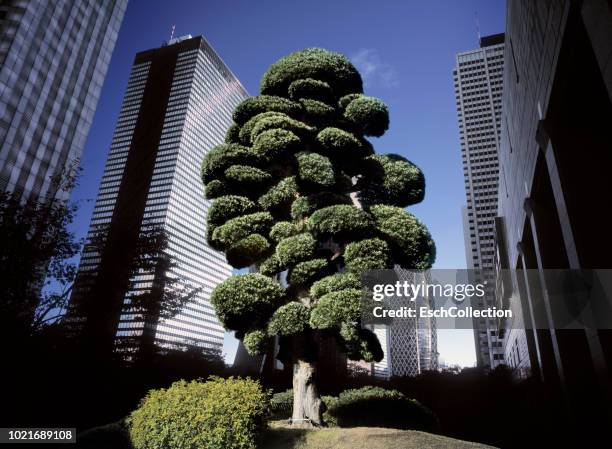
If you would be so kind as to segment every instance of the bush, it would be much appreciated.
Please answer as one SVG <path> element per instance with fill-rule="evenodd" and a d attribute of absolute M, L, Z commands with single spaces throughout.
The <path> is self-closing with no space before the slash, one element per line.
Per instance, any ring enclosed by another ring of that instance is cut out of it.
<path fill-rule="evenodd" d="M 370 215 L 363 210 L 351 205 L 333 205 L 316 211 L 309 217 L 309 223 L 314 235 L 318 238 L 333 237 L 335 241 L 339 243 L 360 237 L 364 237 L 371 233 L 373 228 L 373 221 Z"/>
<path fill-rule="evenodd" d="M 259 198 L 258 203 L 264 208 L 271 211 L 279 211 L 291 204 L 294 200 L 298 192 L 296 180 L 294 176 L 284 178 L 277 184 L 271 188 Z"/>
<path fill-rule="evenodd" d="M 287 419 L 291 417 L 291 412 L 293 408 L 293 391 L 290 387 L 290 389 L 283 391 L 279 393 L 274 393 L 270 402 L 271 419 Z"/>
<path fill-rule="evenodd" d="M 369 270 L 379 270 L 391 268 L 391 263 L 389 247 L 385 241 L 377 238 L 373 238 L 350 243 L 345 247 L 344 258 L 347 270 L 354 273 L 359 274 L 363 273 Z"/>
<path fill-rule="evenodd" d="M 243 339 L 243 343 L 245 348 L 250 355 L 255 356 L 263 354 L 265 351 L 268 340 L 267 334 L 262 330 L 258 330 L 260 329 L 246 333 Z"/>
<path fill-rule="evenodd" d="M 403 207 L 419 203 L 423 200 L 425 191 L 425 180 L 422 171 L 415 165 L 401 156 L 391 154 L 387 155 L 376 155 L 368 157 L 364 165 L 365 178 L 361 183 L 363 190 L 359 196 L 366 204 L 384 204 Z"/>
<path fill-rule="evenodd" d="M 268 334 L 272 336 L 275 335 L 287 336 L 299 333 L 303 331 L 308 327 L 309 313 L 309 308 L 299 302 L 290 302 L 276 309 L 268 324 Z"/>
<path fill-rule="evenodd" d="M 299 232 L 297 227 L 294 223 L 286 221 L 279 221 L 271 227 L 270 233 L 270 237 L 273 241 L 278 243 L 279 241 L 297 234 Z"/>
<path fill-rule="evenodd" d="M 250 234 L 229 247 L 226 251 L 226 256 L 227 262 L 235 268 L 244 268 L 249 266 L 266 257 L 270 252 L 270 244 L 266 238 L 259 234 Z"/>
<path fill-rule="evenodd" d="M 234 121 L 239 125 L 243 125 L 251 118 L 260 113 L 272 111 L 283 113 L 293 117 L 298 116 L 302 109 L 301 105 L 284 98 L 276 96 L 260 95 L 261 96 L 250 97 L 246 99 L 236 107 L 233 116 Z"/>
<path fill-rule="evenodd" d="M 260 90 L 263 95 L 287 95 L 290 85 L 295 81 L 310 78 L 325 82 L 332 88 L 333 92 L 340 96 L 354 92 L 362 92 L 363 88 L 361 77 L 355 68 L 345 56 L 318 48 L 309 48 L 289 54 L 271 65 L 262 78 Z"/>
<path fill-rule="evenodd" d="M 435 260 L 435 246 L 427 228 L 413 215 L 399 207 L 380 205 L 371 206 L 370 211 L 376 222 L 376 226 L 382 237 L 390 243 L 392 248 L 395 247 L 394 256 L 394 261 L 406 269 L 414 269 L 423 270 L 431 268 Z"/>
<path fill-rule="evenodd" d="M 268 173 L 255 167 L 244 165 L 233 165 L 225 170 L 225 176 L 227 180 L 231 182 L 233 186 L 236 186 L 247 191 L 249 191 L 254 188 L 256 189 L 269 183 L 271 179 L 271 175 Z"/>
<path fill-rule="evenodd" d="M 335 182 L 335 175 L 331 161 L 326 157 L 316 153 L 310 153 L 304 152 L 296 155 L 300 185 L 313 188 L 328 187 L 332 186 Z"/>
<path fill-rule="evenodd" d="M 228 196 L 223 196 L 214 201 L 208 211 L 207 218 L 208 224 L 215 226 L 221 225 L 228 220 L 238 216 L 255 212 L 256 208 L 256 204 L 246 197 L 234 195 L 226 195 Z"/>
<path fill-rule="evenodd" d="M 347 105 L 344 113 L 344 117 L 361 130 L 364 134 L 377 137 L 382 136 L 389 126 L 389 115 L 387 107 L 382 101 L 376 98 L 364 96 L 358 96 Z"/>
<path fill-rule="evenodd" d="M 344 163 L 349 163 L 369 155 L 373 153 L 373 147 L 365 140 L 360 140 L 350 133 L 341 129 L 332 127 L 327 127 L 317 134 L 317 141 L 330 157 L 340 160 Z"/>
<path fill-rule="evenodd" d="M 262 132 L 258 135 L 253 144 L 253 151 L 259 156 L 269 161 L 277 160 L 282 157 L 299 150 L 302 144 L 301 140 L 296 134 L 291 131 L 277 128 L 278 129 L 270 129 Z"/>
<path fill-rule="evenodd" d="M 295 101 L 305 98 L 313 99 L 325 102 L 329 102 L 333 96 L 332 90 L 328 83 L 310 78 L 300 79 L 293 82 L 289 85 L 288 92 L 291 99 Z"/>
<path fill-rule="evenodd" d="M 300 220 L 306 218 L 319 209 L 333 205 L 340 204 L 350 204 L 351 200 L 349 196 L 330 192 L 321 192 L 299 197 L 291 204 L 291 217 L 295 220 Z"/>
<path fill-rule="evenodd" d="M 317 243 L 310 233 L 302 233 L 281 240 L 276 247 L 276 254 L 281 264 L 286 267 L 311 258 L 315 253 Z"/>
<path fill-rule="evenodd" d="M 327 294 L 318 299 L 311 311 L 310 324 L 313 329 L 328 329 L 338 327 L 344 322 L 354 322 L 358 321 L 361 315 L 361 300 L 363 295 L 361 290 L 349 289 L 335 291 Z"/>
<path fill-rule="evenodd" d="M 225 143 L 230 144 L 234 143 L 236 144 L 240 143 L 240 137 L 239 137 L 241 129 L 236 123 L 233 123 L 228 129 L 225 136 Z"/>
<path fill-rule="evenodd" d="M 315 298 L 319 298 L 329 293 L 336 291 L 347 289 L 354 289 L 359 290 L 363 287 L 360 279 L 356 274 L 348 272 L 344 272 L 342 273 L 337 273 L 326 277 L 316 282 L 311 286 L 310 293 Z"/>
<path fill-rule="evenodd" d="M 302 286 L 306 285 L 323 277 L 329 273 L 329 264 L 326 258 L 318 258 L 301 262 L 290 269 L 287 279 L 288 284 L 293 287 Z"/>
<path fill-rule="evenodd" d="M 260 274 L 250 273 L 228 278 L 213 290 L 210 300 L 215 308 L 218 317 L 226 329 L 241 331 L 249 330 L 263 326 L 278 306 L 282 304 L 284 297 L 284 292 L 278 283 Z"/>
<path fill-rule="evenodd" d="M 317 100 L 302 98 L 300 102 L 305 110 L 306 120 L 314 124 L 325 124 L 333 121 L 336 115 L 336 110 L 335 108 Z"/>
<path fill-rule="evenodd" d="M 259 164 L 259 157 L 248 148 L 237 144 L 222 144 L 214 147 L 207 153 L 202 164 L 201 172 L 201 176 L 204 183 L 209 183 L 217 178 L 229 167 L 236 164 L 253 165 Z"/>
<path fill-rule="evenodd" d="M 256 449 L 258 439 L 265 426 L 265 419 L 269 412 L 270 397 L 257 382 L 247 379 L 230 378 L 226 379 L 211 377 L 208 381 L 176 382 L 167 389 L 153 390 L 148 393 L 139 406 L 128 418 L 129 432 L 135 449 L 192 449 L 196 448 L 209 449 Z"/>
<path fill-rule="evenodd" d="M 326 414 L 332 417 L 339 427 L 386 427 L 396 429 L 412 429 L 433 432 L 438 431 L 438 421 L 433 412 L 413 399 L 409 399 L 397 390 L 387 390 L 383 388 L 370 386 L 362 388 L 344 391 L 335 399 L 326 404 L 328 408 Z"/>
<path fill-rule="evenodd" d="M 236 217 L 229 220 L 222 225 L 214 229 L 212 236 L 212 241 L 217 245 L 222 248 L 228 247 L 234 244 L 248 236 L 255 233 L 263 235 L 267 235 L 273 223 L 273 217 L 267 212 L 258 212 L 250 214 Z"/>
<path fill-rule="evenodd" d="M 77 447 L 83 449 L 106 449 L 110 448 L 117 449 L 133 449 L 130 439 L 130 435 L 126 423 L 122 420 L 113 423 L 93 428 L 85 431 L 77 435 Z"/>

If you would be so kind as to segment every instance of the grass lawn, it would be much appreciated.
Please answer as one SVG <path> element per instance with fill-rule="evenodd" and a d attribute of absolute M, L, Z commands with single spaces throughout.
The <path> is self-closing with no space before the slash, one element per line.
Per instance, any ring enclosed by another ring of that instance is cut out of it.
<path fill-rule="evenodd" d="M 309 430 L 288 428 L 283 422 L 277 421 L 272 423 L 260 446 L 261 449 L 480 449 L 493 448 L 490 446 L 418 431 L 363 427 L 355 428 L 326 428 Z"/>

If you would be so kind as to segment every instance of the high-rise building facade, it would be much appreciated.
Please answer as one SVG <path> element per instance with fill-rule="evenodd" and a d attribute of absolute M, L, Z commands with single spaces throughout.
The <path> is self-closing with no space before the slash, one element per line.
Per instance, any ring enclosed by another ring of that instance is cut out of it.
<path fill-rule="evenodd" d="M 47 197 L 64 199 L 69 195 L 61 186 L 58 177 L 67 176 L 77 167 L 93 118 L 97 103 L 127 4 L 127 0 L 84 0 L 76 2 L 71 0 L 7 0 L 0 3 L 0 190 L 18 193 L 25 198 L 40 199 Z"/>
<path fill-rule="evenodd" d="M 522 312 L 527 351 L 521 350 L 531 363 L 530 375 L 542 382 L 565 399 L 559 409 L 571 411 L 572 425 L 565 428 L 579 429 L 580 445 L 585 445 L 581 438 L 597 428 L 606 432 L 612 419 L 611 404 L 612 333 L 611 329 L 567 329 L 564 322 L 559 322 L 559 310 L 575 304 L 575 297 L 566 283 L 563 289 L 554 289 L 555 274 L 562 270 L 571 270 L 587 280 L 583 285 L 585 297 L 607 291 L 608 306 L 597 310 L 603 316 L 610 307 L 610 282 L 599 282 L 596 270 L 611 269 L 612 238 L 606 212 L 599 209 L 612 189 L 612 178 L 609 172 L 612 162 L 612 4 L 605 0 L 577 1 L 569 0 L 533 2 L 510 0 L 507 4 L 507 15 L 503 104 L 503 129 L 499 157 L 501 175 L 500 179 L 497 251 L 500 269 L 509 268 L 513 274 L 498 301 L 511 305 Z M 506 354 L 511 355 L 516 345 L 509 341 L 505 348 Z M 521 362 L 518 358 L 508 364 L 520 368 Z"/>
<path fill-rule="evenodd" d="M 198 292 L 171 318 L 153 317 L 153 342 L 158 346 L 186 343 L 213 349 L 222 348 L 224 332 L 208 299 L 214 287 L 231 275 L 232 271 L 223 254 L 209 247 L 206 241 L 206 215 L 211 203 L 205 199 L 200 174 L 200 167 L 206 153 L 224 140 L 225 132 L 231 124 L 233 109 L 248 96 L 242 85 L 203 37 L 186 36 L 168 41 L 164 46 L 139 53 L 135 57 L 115 131 L 87 237 L 88 241 L 83 252 L 72 301 L 77 304 L 93 294 L 100 307 L 111 307 L 104 309 L 118 344 L 123 339 L 138 340 L 144 333 L 143 317 L 130 307 L 130 297 L 148 292 L 155 283 L 157 274 L 150 272 L 134 274 L 130 272 L 130 250 L 148 229 L 161 229 L 167 237 L 167 254 L 174 263 L 169 275 L 181 280 L 186 292 Z M 103 249 L 90 244 L 100 232 L 104 233 Z M 114 288 L 125 284 L 126 277 L 130 277 L 130 291 Z"/>
<path fill-rule="evenodd" d="M 502 122 L 501 117 L 504 62 L 504 34 L 481 37 L 479 48 L 457 54 L 453 75 L 467 205 L 462 211 L 467 263 L 467 267 L 475 276 L 472 282 L 479 283 L 493 278 L 494 266 L 494 220 L 497 214 L 498 179 L 499 175 L 498 153 Z M 474 320 L 474 332 L 478 365 L 487 368 L 493 368 L 503 362 L 503 336 L 498 334 L 497 325 L 493 320 L 479 318 Z M 493 294 L 487 294 L 486 298 L 493 298 Z M 476 306 L 492 306 L 493 303 Z"/>
<path fill-rule="evenodd" d="M 380 324 L 374 325 L 372 330 L 377 336 L 384 354 L 383 361 L 372 363 L 372 371 L 374 376 L 380 378 L 389 378 L 395 376 L 415 376 L 425 371 L 438 370 L 437 333 L 435 318 L 421 317 L 404 317 L 393 319 L 390 324 Z M 389 301 L 389 309 L 397 309 L 406 306 L 419 308 L 424 307 L 432 308 L 434 304 L 432 297 L 425 295 L 418 296 L 414 303 L 406 303 L 406 297 L 392 297 Z M 399 282 L 408 282 L 414 285 L 424 282 L 429 284 L 432 280 L 428 273 L 418 273 L 397 267 L 395 271 Z"/>

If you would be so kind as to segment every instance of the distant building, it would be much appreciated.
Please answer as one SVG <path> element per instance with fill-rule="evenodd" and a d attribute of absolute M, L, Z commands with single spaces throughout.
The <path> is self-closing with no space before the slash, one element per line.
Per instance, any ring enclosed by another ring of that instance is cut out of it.
<path fill-rule="evenodd" d="M 396 318 L 388 325 L 376 324 L 372 329 L 380 341 L 384 354 L 383 360 L 372 364 L 372 374 L 379 378 L 389 378 L 393 376 L 415 376 L 425 371 L 436 370 L 438 366 L 437 333 L 435 318 L 409 318 Z M 426 282 L 432 281 L 427 274 L 423 275 L 396 267 L 397 279 L 402 282 L 407 281 L 413 284 L 419 284 L 421 275 Z M 424 306 L 433 307 L 433 298 L 421 296 L 414 302 L 419 307 Z M 391 309 L 407 306 L 405 298 L 391 298 L 389 304 Z"/>
<path fill-rule="evenodd" d="M 0 190 L 14 192 L 25 198 L 37 199 L 52 198 L 67 199 L 69 189 L 62 187 L 62 179 L 73 175 L 78 165 L 93 118 L 97 103 L 127 4 L 127 0 L 81 0 L 77 2 L 70 0 L 7 0 L 0 3 Z"/>
<path fill-rule="evenodd" d="M 559 390 L 573 410 L 575 419 L 606 429 L 610 421 L 612 349 L 612 335 L 609 329 L 563 329 L 564 323 L 558 323 L 559 310 L 576 302 L 567 289 L 553 290 L 554 270 L 612 269 L 612 235 L 605 205 L 612 188 L 612 33 L 612 4 L 604 0 L 583 1 L 527 2 L 512 0 L 508 2 L 501 144 L 499 153 L 500 175 L 497 251 L 498 269 L 516 270 L 510 278 L 502 280 L 497 301 L 519 311 L 527 331 L 499 323 L 510 335 L 504 348 L 508 365 L 521 370 L 526 359 L 530 364 L 529 375 Z M 589 294 L 600 294 L 606 287 L 587 273 Z M 577 422 L 574 427 L 588 434 Z M 604 423 L 594 424 L 602 417 Z"/>
<path fill-rule="evenodd" d="M 492 278 L 494 271 L 494 220 L 497 214 L 498 179 L 499 175 L 498 153 L 502 124 L 501 114 L 504 65 L 504 34 L 481 37 L 479 48 L 457 54 L 453 76 L 458 118 L 464 179 L 467 201 L 467 205 L 462 211 L 467 263 L 467 268 L 475 275 L 471 282 L 479 283 Z M 482 367 L 492 368 L 504 362 L 503 337 L 498 334 L 496 321 L 487 319 L 479 318 L 474 320 L 474 330 L 477 364 Z M 494 303 L 476 306 L 492 306 Z M 493 298 L 492 291 L 487 297 Z"/>
<path fill-rule="evenodd" d="M 123 338 L 138 341 L 146 327 L 142 316 L 130 307 L 130 297 L 148 292 L 158 280 L 156 272 L 144 272 L 132 277 L 129 269 L 132 252 L 140 235 L 148 229 L 155 228 L 163 230 L 168 238 L 167 252 L 176 265 L 168 275 L 185 280 L 185 291 L 201 288 L 180 312 L 171 319 L 153 318 L 153 342 L 159 346 L 187 343 L 214 349 L 222 349 L 224 331 L 209 300 L 212 289 L 232 274 L 232 267 L 227 263 L 223 254 L 209 247 L 206 241 L 206 216 L 211 202 L 205 199 L 200 174 L 201 163 L 209 149 L 223 142 L 225 133 L 231 123 L 234 108 L 247 97 L 247 93 L 235 76 L 203 37 L 187 36 L 170 40 L 161 47 L 138 53 L 135 57 L 95 206 L 72 297 L 75 306 L 92 294 L 108 314 L 108 327 L 116 330 L 117 345 L 121 344 Z M 99 251 L 90 244 L 99 232 L 104 232 L 104 247 Z M 131 278 L 132 291 L 117 289 L 127 278 Z M 80 317 L 85 324 L 88 317 Z"/>

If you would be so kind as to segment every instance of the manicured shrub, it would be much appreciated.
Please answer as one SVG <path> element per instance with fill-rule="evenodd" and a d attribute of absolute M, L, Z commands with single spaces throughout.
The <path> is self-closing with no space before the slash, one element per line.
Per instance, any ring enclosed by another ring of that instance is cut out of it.
<path fill-rule="evenodd" d="M 213 180 L 205 185 L 205 197 L 208 199 L 214 199 L 231 193 L 231 190 L 228 185 L 220 180 Z"/>
<path fill-rule="evenodd" d="M 339 99 L 338 104 L 341 110 L 344 111 L 350 102 L 359 97 L 363 97 L 363 94 L 359 93 L 352 93 L 344 96 Z"/>
<path fill-rule="evenodd" d="M 371 330 L 359 327 L 354 323 L 345 322 L 341 323 L 340 335 L 348 357 L 353 360 L 363 360 L 367 362 L 379 362 L 384 358 L 384 353 L 377 337 Z"/>
<path fill-rule="evenodd" d="M 277 211 L 291 204 L 297 196 L 298 189 L 295 177 L 293 176 L 284 178 L 277 184 L 271 188 L 259 198 L 258 203 L 264 208 L 271 211 Z"/>
<path fill-rule="evenodd" d="M 276 250 L 276 255 L 282 266 L 288 267 L 310 258 L 315 254 L 316 246 L 316 241 L 310 233 L 302 233 L 281 240 L 277 245 Z"/>
<path fill-rule="evenodd" d="M 207 219 L 209 224 L 215 226 L 221 225 L 228 220 L 238 216 L 255 212 L 257 208 L 254 202 L 247 198 L 242 196 L 232 195 L 226 195 L 218 198 L 211 206 L 208 211 Z"/>
<path fill-rule="evenodd" d="M 299 231 L 297 225 L 291 222 L 285 221 L 280 221 L 273 225 L 270 231 L 270 238 L 277 243 L 286 238 L 296 235 Z"/>
<path fill-rule="evenodd" d="M 284 113 L 293 117 L 299 116 L 302 110 L 302 108 L 300 104 L 279 96 L 259 95 L 260 96 L 249 97 L 236 107 L 233 116 L 234 121 L 241 126 L 254 116 L 260 113 L 272 111 Z"/>
<path fill-rule="evenodd" d="M 391 256 L 389 248 L 386 242 L 377 238 L 372 238 L 350 243 L 345 247 L 344 258 L 347 270 L 359 274 L 369 270 L 376 270 L 392 268 L 391 263 Z"/>
<path fill-rule="evenodd" d="M 273 223 L 273 217 L 267 212 L 257 212 L 252 214 L 244 215 L 230 219 L 224 224 L 218 227 L 213 231 L 212 240 L 221 247 L 226 248 L 234 244 L 251 234 L 256 234 L 267 235 Z"/>
<path fill-rule="evenodd" d="M 275 115 L 263 117 L 258 120 L 253 127 L 250 137 L 250 142 L 253 143 L 261 133 L 275 129 L 281 129 L 292 132 L 302 140 L 308 140 L 313 132 L 312 128 L 297 120 L 295 120 L 284 114 L 277 114 Z"/>
<path fill-rule="evenodd" d="M 275 253 L 271 255 L 262 262 L 260 264 L 258 268 L 260 273 L 266 276 L 273 276 L 283 270 L 283 268 Z"/>
<path fill-rule="evenodd" d="M 218 449 L 256 449 L 259 437 L 266 425 L 266 418 L 269 412 L 270 395 L 263 391 L 258 382 L 230 377 L 226 379 L 211 377 L 208 381 L 176 382 L 167 389 L 151 390 L 128 419 L 130 437 L 135 449 L 191 449 L 195 448 Z"/>
<path fill-rule="evenodd" d="M 361 130 L 366 135 L 379 137 L 382 136 L 389 126 L 389 116 L 387 106 L 380 100 L 376 98 L 363 96 L 359 96 L 352 100 L 346 107 L 344 113 L 344 117 Z"/>
<path fill-rule="evenodd" d="M 361 281 L 358 275 L 348 272 L 343 272 L 341 273 L 336 273 L 319 280 L 312 284 L 310 291 L 311 295 L 316 298 L 319 298 L 329 293 L 336 291 L 347 289 L 352 289 L 359 290 L 363 287 Z"/>
<path fill-rule="evenodd" d="M 266 258 L 270 252 L 270 244 L 266 238 L 259 234 L 251 234 L 232 245 L 226 250 L 226 254 L 227 262 L 235 268 L 244 268 L 249 266 L 262 259 Z"/>
<path fill-rule="evenodd" d="M 260 355 L 264 353 L 266 349 L 268 341 L 268 336 L 263 330 L 257 329 L 246 333 L 243 339 L 243 343 L 245 348 L 250 355 L 255 356 Z"/>
<path fill-rule="evenodd" d="M 403 267 L 409 269 L 430 269 L 435 260 L 435 247 L 432 238 L 424 225 L 410 213 L 399 207 L 380 205 L 371 206 L 370 211 L 376 222 L 376 226 L 382 237 L 388 241 L 394 251 L 394 260 Z"/>
<path fill-rule="evenodd" d="M 319 258 L 315 259 L 309 260 L 298 263 L 289 270 L 287 281 L 291 287 L 304 286 L 325 276 L 329 270 L 329 264 L 326 258 Z"/>
<path fill-rule="evenodd" d="M 434 432 L 438 430 L 438 422 L 433 412 L 419 403 L 415 400 L 406 398 L 403 394 L 395 390 L 388 390 L 378 387 L 369 386 L 358 389 L 344 390 L 335 400 L 329 400 L 325 403 L 328 407 L 326 414 L 340 427 L 381 427 L 403 429 L 413 429 Z"/>
<path fill-rule="evenodd" d="M 318 48 L 309 48 L 288 55 L 271 65 L 262 78 L 260 89 L 263 95 L 288 95 L 288 89 L 291 83 L 298 80 L 311 78 L 328 83 L 336 95 L 341 96 L 353 92 L 363 92 L 361 77 L 349 60 L 343 55 Z"/>
<path fill-rule="evenodd" d="M 300 101 L 304 109 L 308 122 L 313 123 L 319 126 L 333 122 L 337 114 L 337 112 L 335 108 L 323 102 L 316 100 L 303 98 Z"/>
<path fill-rule="evenodd" d="M 255 167 L 243 165 L 233 165 L 225 170 L 225 178 L 236 186 L 241 190 L 252 189 L 250 188 L 258 189 L 270 182 L 271 178 L 270 174 Z"/>
<path fill-rule="evenodd" d="M 372 218 L 367 212 L 352 205 L 333 205 L 316 211 L 309 217 L 309 226 L 313 233 L 317 238 L 332 237 L 338 242 L 346 241 L 361 237 L 365 237 L 372 232 L 373 224 Z"/>
<path fill-rule="evenodd" d="M 359 198 L 366 204 L 384 204 L 404 207 L 421 202 L 424 198 L 425 186 L 425 180 L 423 174 L 419 168 L 403 157 L 396 155 L 375 155 L 367 158 L 364 170 L 365 175 L 361 184 L 363 188 Z"/>
<path fill-rule="evenodd" d="M 248 146 L 253 143 L 251 138 L 253 129 L 259 120 L 270 117 L 288 117 L 286 114 L 278 112 L 272 111 L 263 112 L 256 115 L 249 119 L 240 129 L 239 138 L 241 143 Z"/>
<path fill-rule="evenodd" d="M 298 302 L 289 302 L 276 310 L 270 319 L 268 326 L 268 333 L 271 335 L 276 335 L 287 336 L 299 333 L 305 330 L 308 325 L 310 311 L 306 306 Z"/>
<path fill-rule="evenodd" d="M 327 103 L 331 101 L 333 97 L 333 93 L 331 88 L 327 82 L 317 80 L 310 78 L 299 79 L 290 83 L 288 90 L 289 95 L 292 100 L 297 101 L 304 98 L 318 100 Z"/>
<path fill-rule="evenodd" d="M 351 322 L 359 320 L 361 313 L 361 306 L 362 290 L 346 289 L 329 293 L 323 296 L 317 300 L 312 310 L 310 318 L 310 325 L 316 329 L 328 329 L 340 326 L 341 322 Z"/>
<path fill-rule="evenodd" d="M 207 153 L 202 164 L 201 173 L 202 179 L 205 184 L 218 178 L 229 167 L 236 164 L 253 165 L 257 165 L 260 161 L 259 157 L 252 151 L 248 148 L 237 144 L 222 144 L 214 147 Z"/>
<path fill-rule="evenodd" d="M 225 143 L 230 144 L 234 143 L 235 144 L 239 144 L 240 142 L 240 136 L 239 138 L 241 128 L 235 123 L 233 123 L 228 129 L 226 133 L 225 139 Z"/>
<path fill-rule="evenodd" d="M 335 174 L 330 160 L 326 157 L 316 153 L 298 153 L 296 157 L 298 165 L 298 179 L 301 185 L 305 186 L 306 188 L 329 187 L 335 183 Z"/>
<path fill-rule="evenodd" d="M 364 140 L 360 140 L 350 133 L 341 129 L 332 127 L 328 127 L 321 130 L 317 136 L 317 141 L 329 156 L 336 159 L 341 159 L 343 164 L 358 161 L 359 159 L 372 154 L 373 149 L 370 143 Z"/>
<path fill-rule="evenodd" d="M 291 131 L 283 129 L 271 129 L 262 132 L 258 135 L 253 144 L 253 151 L 259 156 L 269 161 L 275 160 L 289 154 L 301 150 L 302 142 L 298 136 Z"/>
<path fill-rule="evenodd" d="M 291 416 L 291 412 L 293 404 L 293 389 L 288 389 L 288 390 L 281 392 L 276 393 L 272 395 L 271 402 L 271 415 L 272 419 L 287 419 Z"/>
<path fill-rule="evenodd" d="M 284 292 L 278 283 L 260 274 L 251 273 L 230 277 L 213 289 L 210 300 L 215 308 L 218 318 L 227 329 L 234 330 L 246 330 L 253 329 L 263 326 L 270 317 L 276 308 L 282 304 L 284 299 Z"/>
<path fill-rule="evenodd" d="M 291 218 L 295 220 L 301 220 L 306 218 L 319 209 L 333 205 L 340 204 L 351 204 L 351 199 L 347 195 L 343 195 L 330 192 L 320 192 L 304 196 L 299 196 L 291 205 Z"/>

